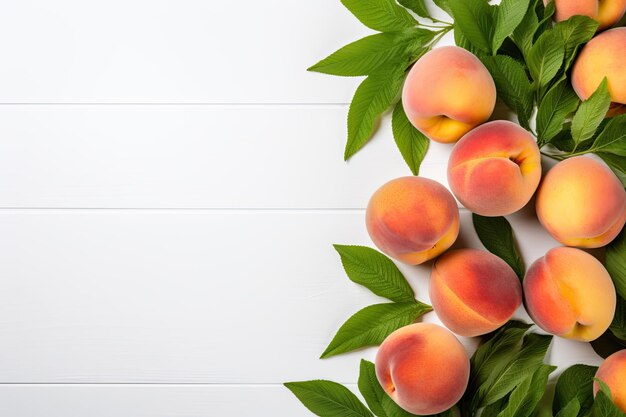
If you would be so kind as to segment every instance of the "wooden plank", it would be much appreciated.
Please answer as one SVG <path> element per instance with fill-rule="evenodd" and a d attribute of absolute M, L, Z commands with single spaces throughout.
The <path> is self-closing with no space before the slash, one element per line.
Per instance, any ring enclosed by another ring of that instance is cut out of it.
<path fill-rule="evenodd" d="M 287 389 L 280 385 L 183 386 L 171 385 L 4 385 L 0 387 L 0 414 L 13 417 L 166 417 L 205 417 L 209 416 L 232 417 L 241 417 L 257 415 L 280 417 L 308 417 L 312 415 Z"/>
<path fill-rule="evenodd" d="M 392 178 L 410 174 L 394 143 L 388 118 L 383 121 L 381 129 L 364 150 L 347 163 L 342 160 L 345 137 L 346 106 L 259 106 L 2 106 L 0 110 L 0 207 L 8 207 L 239 208 L 364 208 L 370 196 L 376 188 Z M 445 171 L 450 145 L 433 144 L 422 169 L 422 175 L 445 181 Z"/>
<path fill-rule="evenodd" d="M 0 348 L 0 382 L 187 383 L 278 383 L 288 380 L 326 378 L 342 382 L 354 382 L 359 358 L 373 359 L 374 348 L 326 360 L 316 359 L 344 320 L 363 306 L 382 301 L 346 278 L 331 243 L 368 244 L 361 211 L 265 211 L 37 210 L 4 210 L 0 212 Z M 527 261 L 534 259 L 556 244 L 526 212 L 513 219 Z M 560 340 L 553 355 L 557 360 L 587 362 L 595 357 L 588 344 Z M 418 297 L 428 303 L 427 290 L 430 263 L 417 267 L 402 267 Z M 468 213 L 463 211 L 460 247 L 478 245 Z M 463 340 L 471 353 L 476 341 Z M 437 322 L 434 312 L 424 319 Z M 521 308 L 518 317 L 526 317 Z"/>
<path fill-rule="evenodd" d="M 345 44 L 373 32 L 362 25 L 336 0 L 320 0 L 309 2 L 282 0 L 222 2 L 199 0 L 113 0 L 102 3 L 77 0 L 25 0 L 17 2 L 4 2 L 0 16 L 0 37 L 12 41 L 0 44 L 4 64 L 0 68 L 0 102 L 129 102 L 268 103 L 347 103 L 360 79 L 343 79 L 305 72 L 306 68 Z"/>

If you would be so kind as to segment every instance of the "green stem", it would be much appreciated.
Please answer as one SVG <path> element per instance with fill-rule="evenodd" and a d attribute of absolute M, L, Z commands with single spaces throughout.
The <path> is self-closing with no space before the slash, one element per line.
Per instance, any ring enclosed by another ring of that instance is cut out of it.
<path fill-rule="evenodd" d="M 584 151 L 576 152 L 575 152 L 577 145 L 572 151 L 571 153 L 567 154 L 567 158 L 584 155 L 593 152 L 593 150 L 589 149 Z"/>
<path fill-rule="evenodd" d="M 542 155 L 549 157 L 556 160 L 561 161 L 565 159 L 566 157 L 561 155 L 557 155 L 545 152 L 541 152 Z"/>
<path fill-rule="evenodd" d="M 420 22 L 419 21 L 418 26 L 435 29 L 443 29 L 447 26 L 442 26 L 432 25 Z"/>
<path fill-rule="evenodd" d="M 433 22 L 443 24 L 448 26 L 452 26 L 453 24 L 449 22 L 447 22 L 434 18 L 430 18 Z"/>
<path fill-rule="evenodd" d="M 423 48 L 427 51 L 433 48 L 433 46 L 437 44 L 445 34 L 452 30 L 454 28 L 451 26 L 440 29 L 439 31 L 435 32 L 436 36 Z M 409 66 L 411 66 L 418 60 L 422 57 L 424 53 L 420 53 L 417 57 L 413 58 L 409 63 Z"/>

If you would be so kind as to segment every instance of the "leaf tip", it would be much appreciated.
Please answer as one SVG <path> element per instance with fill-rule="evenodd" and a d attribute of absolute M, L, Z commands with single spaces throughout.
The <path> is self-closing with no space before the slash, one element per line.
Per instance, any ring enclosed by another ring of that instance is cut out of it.
<path fill-rule="evenodd" d="M 331 348 L 327 348 L 320 356 L 319 359 L 326 359 L 334 355 L 330 349 Z"/>

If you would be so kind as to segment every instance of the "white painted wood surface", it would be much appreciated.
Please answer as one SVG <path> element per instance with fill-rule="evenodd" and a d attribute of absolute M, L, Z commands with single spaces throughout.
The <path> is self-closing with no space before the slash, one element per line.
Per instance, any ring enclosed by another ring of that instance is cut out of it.
<path fill-rule="evenodd" d="M 286 106 L 91 106 L 27 106 L 0 107 L 0 167 L 0 206 L 5 207 L 228 208 L 364 208 L 372 192 L 389 179 L 411 174 L 395 147 L 388 118 L 366 148 L 347 164 L 342 159 L 345 142 L 347 105 Z M 433 144 L 422 169 L 422 176 L 444 180 L 450 146 L 441 144 Z"/>
<path fill-rule="evenodd" d="M 346 279 L 331 243 L 371 244 L 363 226 L 363 209 L 371 192 L 391 178 L 409 173 L 395 148 L 387 120 L 371 143 L 349 163 L 342 162 L 347 104 L 359 80 L 306 73 L 304 68 L 346 43 L 369 32 L 335 0 L 300 1 L 282 0 L 223 2 L 212 0 L 114 0 L 106 2 L 70 0 L 0 0 L 0 271 L 0 416 L 53 417 L 307 416 L 311 414 L 280 384 L 285 381 L 324 378 L 354 384 L 360 357 L 373 359 L 374 348 L 322 361 L 317 358 L 340 324 L 357 309 L 381 300 Z M 555 245 L 527 210 L 511 217 L 527 263 Z M 556 338 L 549 358 L 557 365 L 600 362 L 587 345 Z M 432 145 L 421 173 L 444 183 L 448 145 Z M 427 301 L 428 265 L 402 268 L 420 299 Z M 463 227 L 458 246 L 479 246 L 466 210 L 462 210 Z M 476 342 L 463 340 L 469 352 Z M 432 312 L 424 320 L 438 321 Z"/>
<path fill-rule="evenodd" d="M 369 32 L 336 0 L 264 0 L 219 1 L 215 0 L 112 0 L 108 1 L 60 0 L 2 0 L 0 7 L 0 51 L 0 102 L 56 102 L 246 103 L 348 103 L 359 79 L 342 79 L 306 73 L 305 69 L 334 49 Z"/>

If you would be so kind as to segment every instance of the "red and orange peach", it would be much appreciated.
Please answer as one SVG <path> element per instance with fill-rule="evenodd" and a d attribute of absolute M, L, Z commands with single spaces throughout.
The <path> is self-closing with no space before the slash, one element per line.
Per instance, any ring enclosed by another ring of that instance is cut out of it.
<path fill-rule="evenodd" d="M 515 123 L 501 120 L 490 122 L 473 129 L 456 144 L 451 153 L 448 166 L 448 182 L 455 196 L 468 209 L 478 214 L 486 216 L 498 216 L 507 215 L 517 211 L 527 204 L 538 186 L 541 176 L 541 161 L 539 149 L 532 135 Z"/>
<path fill-rule="evenodd" d="M 600 25 L 599 30 L 612 26 L 620 20 L 626 10 L 626 0 L 553 0 L 555 7 L 555 20 L 558 22 L 566 20 L 575 15 L 582 15 L 587 16 L 597 21 Z M 548 0 L 544 0 L 544 5 L 548 4 Z"/>
<path fill-rule="evenodd" d="M 447 189 L 436 181 L 420 177 L 403 177 L 392 180 L 380 187 L 370 199 L 366 212 L 366 226 L 371 238 L 378 248 L 386 254 L 402 262 L 414 265 L 422 263 L 437 256 L 451 246 L 457 238 L 459 230 L 459 214 L 457 205 L 453 197 Z"/>
<path fill-rule="evenodd" d="M 626 349 L 614 353 L 605 359 L 599 368 L 595 376 L 598 379 L 605 383 L 610 390 L 613 401 L 625 414 L 626 412 Z M 598 383 L 594 381 L 594 396 L 599 391 L 600 387 Z"/>
<path fill-rule="evenodd" d="M 439 318 L 446 327 L 458 335 L 471 337 L 488 333 L 497 329 L 508 321 L 522 302 L 522 290 L 520 282 L 512 268 L 500 258 L 486 251 L 471 249 L 462 249 L 448 252 L 438 258 L 432 268 L 429 290 L 432 306 Z"/>
<path fill-rule="evenodd" d="M 526 309 L 537 325 L 549 333 L 563 337 L 583 341 L 593 341 L 607 330 L 613 319 L 616 305 L 616 293 L 612 280 L 604 266 L 593 256 L 579 249 L 566 247 L 558 247 L 548 251 L 546 255 L 533 263 L 526 274 L 523 284 Z"/>
<path fill-rule="evenodd" d="M 580 156 L 568 159 L 558 163 L 548 172 L 539 188 L 536 203 L 536 209 L 539 220 L 545 228 L 553 237 L 564 245 L 591 248 L 605 246 L 617 236 L 626 222 L 626 193 L 620 181 L 604 163 L 589 157 Z"/>
<path fill-rule="evenodd" d="M 470 368 L 468 356 L 461 344 L 452 333 L 440 326 L 428 323 L 418 323 L 401 328 L 388 336 L 381 345 L 376 356 L 375 368 L 378 381 L 389 396 L 401 407 L 408 412 L 420 415 L 430 415 L 445 411 L 459 401 L 467 387 Z"/>
<path fill-rule="evenodd" d="M 410 71 L 405 82 L 402 94 L 402 102 L 408 118 L 415 127 L 432 140 L 446 143 L 455 142 L 471 129 L 487 120 L 494 110 L 496 98 L 496 90 L 494 82 L 489 72 L 479 59 L 466 50 L 455 46 L 447 46 L 434 49 L 427 53 L 416 62 Z"/>
<path fill-rule="evenodd" d="M 609 91 L 611 96 L 612 104 L 607 116 L 614 116 L 626 111 L 624 107 L 626 103 L 626 63 L 626 28 L 622 27 L 608 30 L 596 36 L 585 45 L 577 57 L 572 70 L 572 85 L 575 91 L 582 100 L 586 100 L 594 93 L 605 77 L 607 78 Z"/>

